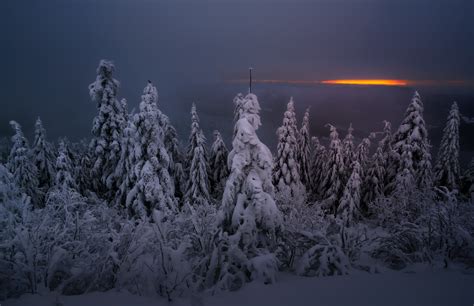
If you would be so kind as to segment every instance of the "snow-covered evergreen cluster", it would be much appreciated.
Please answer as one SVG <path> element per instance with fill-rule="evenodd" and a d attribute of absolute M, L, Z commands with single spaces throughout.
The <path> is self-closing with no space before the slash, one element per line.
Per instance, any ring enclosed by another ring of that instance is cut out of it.
<path fill-rule="evenodd" d="M 326 124 L 311 121 L 309 108 L 305 112 L 299 130 L 294 101 L 291 97 L 277 133 L 278 144 L 275 156 L 257 135 L 261 123 L 259 99 L 253 93 L 236 95 L 233 134 L 229 151 L 221 134 L 215 130 L 213 143 L 208 146 L 201 127 L 196 105 L 192 104 L 188 145 L 181 144 L 171 120 L 160 109 L 158 91 L 151 82 L 146 83 L 137 112 L 128 113 L 126 101 L 118 98 L 119 82 L 114 79 L 114 65 L 109 61 L 100 61 L 96 81 L 89 86 L 91 98 L 98 105 L 98 114 L 93 123 L 90 144 L 74 143 L 62 138 L 56 145 L 48 141 L 41 119 L 36 120 L 34 142 L 31 148 L 18 122 L 10 121 L 14 133 L 10 143 L 0 142 L 0 299 L 47 290 L 57 291 L 63 294 L 75 294 L 119 288 L 138 294 L 158 294 L 170 300 L 181 295 L 211 294 L 219 290 L 237 290 L 249 281 L 276 282 L 278 271 L 285 270 L 299 275 L 320 276 L 347 274 L 356 269 L 374 273 L 384 268 L 402 269 L 414 263 L 474 265 L 474 160 L 463 170 L 459 164 L 459 110 L 455 102 L 449 114 L 437 158 L 432 169 L 431 149 L 420 94 L 415 94 L 398 129 L 392 134 L 390 122 L 384 122 L 383 131 L 371 133 L 358 142 L 351 124 L 342 140 L 335 125 L 327 124 L 330 139 L 326 144 L 310 134 L 309 125 Z"/>

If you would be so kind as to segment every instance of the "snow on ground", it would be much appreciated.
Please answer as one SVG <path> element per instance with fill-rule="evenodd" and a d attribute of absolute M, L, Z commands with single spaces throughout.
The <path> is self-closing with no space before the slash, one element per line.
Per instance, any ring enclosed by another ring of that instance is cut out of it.
<path fill-rule="evenodd" d="M 459 270 L 425 270 L 415 272 L 395 272 L 391 271 L 377 274 L 354 273 L 350 275 L 318 278 L 306 278 L 285 274 L 280 274 L 278 283 L 271 286 L 253 282 L 237 292 L 223 292 L 211 297 L 206 297 L 201 300 L 180 299 L 170 304 L 161 298 L 133 296 L 127 293 L 111 291 L 104 293 L 91 293 L 79 296 L 59 296 L 54 294 L 38 295 L 25 295 L 18 299 L 12 299 L 0 304 L 4 306 L 100 306 L 104 305 L 123 306 L 157 306 L 161 305 L 194 306 L 229 306 L 240 305 L 251 306 L 256 305 L 260 306 L 265 305 L 279 306 L 288 305 L 319 305 L 323 306 L 338 305 L 368 305 L 387 306 L 428 305 L 432 306 L 441 305 L 453 306 L 458 305 L 474 305 L 474 274 Z"/>

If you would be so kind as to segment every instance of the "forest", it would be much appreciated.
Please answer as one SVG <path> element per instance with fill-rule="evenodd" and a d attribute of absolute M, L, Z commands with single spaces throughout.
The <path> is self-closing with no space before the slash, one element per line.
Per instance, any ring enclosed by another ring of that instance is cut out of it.
<path fill-rule="evenodd" d="M 11 141 L 0 142 L 0 300 L 48 291 L 71 295 L 119 289 L 138 295 L 159 295 L 170 301 L 178 297 L 238 290 L 250 282 L 276 283 L 280 271 L 308 277 L 328 277 L 362 271 L 366 273 L 382 273 L 388 270 L 402 270 L 417 264 L 447 268 L 454 265 L 467 269 L 474 268 L 474 157 L 464 170 L 459 164 L 459 130 L 461 114 L 455 101 L 451 106 L 436 156 L 434 156 L 423 114 L 424 108 L 421 95 L 415 91 L 400 122 L 388 122 L 356 144 L 351 123 L 344 133 L 331 124 L 326 125 L 329 135 L 328 141 L 310 135 L 309 124 L 327 124 L 311 121 L 311 109 L 306 110 L 300 123 L 295 116 L 296 102 L 291 98 L 275 136 L 278 140 L 277 150 L 273 153 L 256 134 L 262 124 L 259 101 L 255 93 L 237 94 L 234 99 L 234 118 L 227 118 L 233 139 L 223 139 L 219 131 L 214 131 L 212 142 L 206 139 L 200 125 L 197 105 L 193 104 L 190 113 L 189 139 L 179 139 L 173 120 L 161 111 L 157 88 L 149 81 L 145 84 L 138 109 L 129 111 L 126 100 L 119 97 L 119 81 L 114 78 L 115 67 L 111 61 L 101 60 L 97 69 L 96 80 L 89 85 L 90 98 L 97 108 L 89 141 L 72 142 L 66 138 L 50 141 L 40 118 L 35 122 L 35 134 L 31 146 L 18 122 L 10 121 L 12 132 Z"/>

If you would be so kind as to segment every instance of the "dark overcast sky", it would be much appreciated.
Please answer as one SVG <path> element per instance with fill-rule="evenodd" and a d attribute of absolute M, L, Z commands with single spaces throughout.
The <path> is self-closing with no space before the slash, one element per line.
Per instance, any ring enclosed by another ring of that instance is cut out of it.
<path fill-rule="evenodd" d="M 0 0 L 1 36 L 0 65 L 1 88 L 0 135 L 9 134 L 8 120 L 15 119 L 24 125 L 27 132 L 31 131 L 35 117 L 41 115 L 52 137 L 67 135 L 76 138 L 89 136 L 91 122 L 96 110 L 88 95 L 87 86 L 94 80 L 97 63 L 102 58 L 112 59 L 117 67 L 117 77 L 122 83 L 120 96 L 128 99 L 131 108 L 138 104 L 141 91 L 147 79 L 155 81 L 163 101 L 162 107 L 181 125 L 181 115 L 188 119 L 188 109 L 192 100 L 201 101 L 206 116 L 213 116 L 211 107 L 217 103 L 230 103 L 238 88 L 224 84 L 221 80 L 246 77 L 246 68 L 252 65 L 258 78 L 311 80 L 345 78 L 387 78 L 445 80 L 474 80 L 474 0 L 468 0 L 330 0 L 244 1 L 221 0 L 166 1 L 150 0 L 44 0 L 38 1 Z M 280 90 L 282 102 L 289 95 Z M 410 101 L 403 100 L 401 110 Z"/>

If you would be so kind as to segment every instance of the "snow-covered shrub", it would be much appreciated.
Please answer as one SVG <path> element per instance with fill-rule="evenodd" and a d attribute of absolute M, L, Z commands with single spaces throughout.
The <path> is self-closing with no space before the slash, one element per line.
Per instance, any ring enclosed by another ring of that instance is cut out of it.
<path fill-rule="evenodd" d="M 0 163 L 0 272 L 0 300 L 19 295 L 26 292 L 32 293 L 36 292 L 36 276 L 40 272 L 33 269 L 34 265 L 37 261 L 34 253 L 32 253 L 34 245 L 27 243 L 31 242 L 29 235 L 28 226 L 24 225 L 30 217 L 31 211 L 31 205 L 28 197 L 22 193 L 16 184 L 12 174 Z"/>
<path fill-rule="evenodd" d="M 347 274 L 350 267 L 350 262 L 342 247 L 341 238 L 342 226 L 340 220 L 324 213 L 319 203 L 315 202 L 311 207 L 304 205 L 299 206 L 292 212 L 291 216 L 285 219 L 285 229 L 279 237 L 279 247 L 277 253 L 280 269 L 292 271 L 300 275 L 313 276 L 322 276 Z"/>
<path fill-rule="evenodd" d="M 472 221 L 474 218 L 474 208 L 471 203 L 459 201 L 457 191 L 450 191 L 448 187 L 441 187 L 437 189 L 437 200 L 431 208 L 429 217 L 425 219 L 429 222 L 430 236 L 430 246 L 443 260 L 446 266 L 451 261 L 460 261 L 470 266 L 474 266 L 474 225 Z"/>
<path fill-rule="evenodd" d="M 321 244 L 317 244 L 306 251 L 296 265 L 296 272 L 298 275 L 311 276 L 326 276 L 347 274 L 350 267 L 350 264 L 348 259 L 343 252 L 342 249 L 335 245 L 329 244 L 325 245 Z"/>
<path fill-rule="evenodd" d="M 147 220 L 137 221 L 137 224 L 131 233 L 132 237 L 129 241 L 124 259 L 120 267 L 118 274 L 118 285 L 128 290 L 133 293 L 141 295 L 158 294 L 166 298 L 170 301 L 175 297 L 180 295 L 190 287 L 191 275 L 191 271 L 190 266 L 186 258 L 186 251 L 189 246 L 187 239 L 182 239 L 178 234 L 178 227 L 171 218 L 164 218 L 163 214 L 159 211 L 155 210 L 152 216 L 153 223 Z"/>
<path fill-rule="evenodd" d="M 399 270 L 404 268 L 409 264 L 421 262 L 431 261 L 431 253 L 426 243 L 427 233 L 423 227 L 415 223 L 407 222 L 402 222 L 401 224 L 395 225 L 389 234 L 389 236 L 381 239 L 379 247 L 374 250 L 373 255 L 376 258 L 380 260 L 390 268 Z"/>

